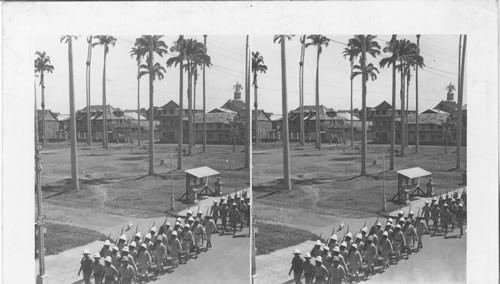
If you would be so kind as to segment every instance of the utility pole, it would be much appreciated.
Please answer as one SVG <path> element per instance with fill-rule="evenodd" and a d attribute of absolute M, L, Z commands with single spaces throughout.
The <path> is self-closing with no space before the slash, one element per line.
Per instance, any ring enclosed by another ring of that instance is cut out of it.
<path fill-rule="evenodd" d="M 245 112 L 245 151 L 244 168 L 250 168 L 250 155 L 251 133 L 251 121 L 250 86 L 250 58 L 249 35 L 246 35 L 246 46 L 245 69 L 245 103 L 246 107 Z"/>
<path fill-rule="evenodd" d="M 387 211 L 386 197 L 385 192 L 385 152 L 383 152 L 383 210 L 386 211 Z"/>
<path fill-rule="evenodd" d="M 203 74 L 203 79 L 202 77 L 203 83 L 202 82 L 203 88 L 203 152 L 207 151 L 206 150 L 206 142 L 207 144 L 206 137 L 206 93 L 205 74 L 205 64 L 206 66 L 205 62 L 202 66 Z M 207 35 L 203 35 L 204 39 L 205 50 L 207 47 L 206 43 L 207 37 Z"/>
<path fill-rule="evenodd" d="M 415 151 L 418 152 L 419 150 L 419 120 L 418 101 L 418 96 L 419 98 L 418 89 L 418 71 L 419 67 L 416 63 L 415 70 L 415 86 L 416 84 L 415 89 L 416 95 L 415 93 L 416 99 L 416 131 L 415 144 L 416 146 Z M 420 34 L 416 34 L 417 40 L 417 50 L 419 56 L 420 54 L 419 44 L 420 40 Z"/>
<path fill-rule="evenodd" d="M 175 199 L 174 195 L 173 178 L 173 173 L 174 169 L 173 162 L 173 155 L 171 151 L 169 151 L 170 157 L 171 171 L 170 169 L 171 177 L 171 207 L 170 211 L 174 212 L 175 210 Z"/>
<path fill-rule="evenodd" d="M 36 222 L 38 231 L 39 265 L 39 274 L 36 281 L 37 284 L 43 284 L 45 276 L 44 247 L 44 226 L 45 221 L 43 216 L 42 201 L 41 178 L 41 174 L 42 168 L 41 163 L 41 146 L 39 145 L 38 120 L 36 104 L 36 82 L 35 84 L 35 177 L 37 197 L 37 218 Z"/>

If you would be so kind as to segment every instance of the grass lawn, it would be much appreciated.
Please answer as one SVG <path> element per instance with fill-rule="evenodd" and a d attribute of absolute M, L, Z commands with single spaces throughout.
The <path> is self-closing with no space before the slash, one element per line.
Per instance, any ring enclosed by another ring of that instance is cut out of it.
<path fill-rule="evenodd" d="M 106 150 L 96 143 L 92 148 L 80 143 L 78 147 L 80 182 L 80 191 L 75 191 L 71 188 L 70 149 L 67 143 L 49 143 L 42 152 L 42 186 L 44 197 L 44 202 L 60 207 L 86 211 L 90 210 L 101 213 L 133 217 L 153 217 L 162 216 L 170 207 L 171 175 L 173 179 L 173 189 L 176 200 L 180 198 L 185 192 L 185 175 L 184 170 L 202 166 L 208 166 L 220 172 L 221 180 L 223 184 L 222 191 L 228 193 L 238 189 L 243 189 L 249 187 L 249 170 L 243 168 L 244 157 L 243 146 L 237 146 L 235 154 L 230 145 L 207 145 L 207 152 L 203 153 L 201 145 L 194 146 L 192 155 L 183 157 L 183 170 L 177 170 L 177 164 L 176 145 L 159 144 L 155 146 L 155 176 L 147 176 L 148 170 L 148 146 L 139 146 L 128 144 L 110 144 L 110 150 Z M 176 210 L 182 210 L 190 205 L 176 201 Z M 174 171 L 170 168 L 170 152 L 173 156 Z M 209 178 L 209 185 L 213 190 L 215 178 Z"/>
<path fill-rule="evenodd" d="M 368 145 L 367 161 L 366 165 L 368 176 L 360 177 L 360 150 L 342 145 L 337 146 L 326 144 L 322 145 L 322 150 L 317 150 L 311 143 L 303 147 L 292 145 L 290 153 L 291 159 L 292 185 L 293 191 L 280 191 L 282 182 L 282 149 L 280 143 L 272 144 L 263 143 L 253 149 L 253 174 L 252 172 L 255 215 L 261 220 L 275 222 L 282 213 L 295 215 L 316 214 L 354 218 L 361 218 L 371 216 L 382 210 L 383 190 L 383 168 L 382 151 L 388 149 L 390 145 Z M 420 146 L 420 153 L 415 153 L 414 146 L 410 146 L 406 151 L 405 157 L 395 157 L 395 169 L 399 170 L 418 166 L 432 173 L 433 181 L 435 185 L 435 192 L 440 193 L 460 187 L 463 170 L 455 170 L 456 155 L 452 153 L 450 149 L 448 154 L 444 154 L 444 147 L 436 146 Z M 397 176 L 396 171 L 388 171 L 389 165 L 389 157 L 386 153 L 385 192 L 388 200 L 397 192 Z M 401 206 L 387 202 L 388 211 L 396 209 Z M 425 190 L 426 177 L 421 182 L 421 187 Z M 462 157 L 466 159 L 466 149 L 462 148 Z M 465 167 L 464 160 L 461 167 Z"/>
<path fill-rule="evenodd" d="M 46 255 L 50 255 L 57 254 L 65 250 L 81 246 L 96 241 L 96 240 L 105 241 L 107 237 L 101 233 L 86 229 L 69 225 L 58 224 L 50 223 L 46 223 L 47 229 L 45 237 L 45 243 Z"/>
<path fill-rule="evenodd" d="M 258 229 L 258 234 L 256 234 L 255 242 L 257 253 L 256 251 L 256 255 L 267 254 L 280 249 L 296 245 L 308 240 L 317 240 L 318 236 L 310 232 L 303 230 L 286 226 L 273 224 L 261 223 L 257 223 Z"/>

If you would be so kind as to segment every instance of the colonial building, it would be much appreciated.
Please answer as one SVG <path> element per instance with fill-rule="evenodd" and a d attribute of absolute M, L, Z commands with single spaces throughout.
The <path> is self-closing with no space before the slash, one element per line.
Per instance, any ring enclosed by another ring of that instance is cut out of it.
<path fill-rule="evenodd" d="M 46 109 L 44 113 L 42 110 L 37 110 L 38 128 L 39 133 L 38 133 L 40 141 L 44 138 L 42 137 L 45 136 L 45 137 L 47 141 L 52 140 L 56 140 L 60 139 L 59 136 L 59 122 L 56 115 L 51 111 Z M 45 118 L 45 135 L 44 136 L 43 130 L 43 118 Z"/>
<path fill-rule="evenodd" d="M 179 113 L 180 109 L 178 104 L 172 100 L 167 103 L 161 107 L 161 115 L 159 115 L 160 143 L 175 143 L 178 141 Z M 188 138 L 187 133 L 187 122 L 186 122 L 183 130 L 184 134 L 183 139 L 184 143 L 186 143 Z M 198 120 L 196 115 L 203 112 L 202 110 L 192 110 L 194 121 Z M 188 117 L 188 109 L 183 108 L 182 113 L 183 119 Z"/>
<path fill-rule="evenodd" d="M 367 109 L 367 120 L 371 122 L 371 126 L 369 129 L 370 134 L 373 143 L 390 143 L 391 132 L 392 110 L 392 106 L 388 102 L 384 101 L 373 108 Z M 401 117 L 401 109 L 396 109 L 395 112 L 396 118 Z M 415 115 L 416 112 L 413 110 L 407 110 L 408 116 Z"/>
<path fill-rule="evenodd" d="M 314 141 L 316 136 L 316 107 L 313 105 L 308 105 L 303 107 L 304 117 L 304 131 L 306 141 Z M 327 130 L 335 125 L 334 118 L 336 113 L 333 109 L 320 105 L 320 111 L 319 115 L 320 123 L 320 132 L 322 141 L 326 141 L 327 137 Z M 298 108 L 289 112 L 289 131 L 291 140 L 298 140 L 300 131 L 300 108 Z"/>
<path fill-rule="evenodd" d="M 255 126 L 252 126 L 252 134 L 252 135 L 254 142 L 256 137 L 258 137 L 259 141 L 264 140 L 268 140 L 272 131 L 272 127 L 273 127 L 271 119 L 269 115 L 267 114 L 262 110 L 258 110 L 258 115 L 257 119 L 258 125 L 258 132 L 256 135 L 255 130 Z M 255 110 L 252 110 L 252 125 L 255 123 L 255 114 L 256 116 Z M 246 118 L 244 114 L 241 115 L 242 119 Z"/>
<path fill-rule="evenodd" d="M 447 113 L 432 113 L 427 111 L 418 115 L 419 123 L 419 144 L 424 145 L 443 145 L 445 142 L 445 137 L 448 137 L 448 144 L 455 143 L 456 139 L 456 129 L 450 122 L 450 115 Z M 416 143 L 416 114 L 412 114 L 408 116 L 408 144 L 412 145 Z M 401 119 L 399 116 L 396 120 L 396 143 L 399 143 L 400 133 Z"/>

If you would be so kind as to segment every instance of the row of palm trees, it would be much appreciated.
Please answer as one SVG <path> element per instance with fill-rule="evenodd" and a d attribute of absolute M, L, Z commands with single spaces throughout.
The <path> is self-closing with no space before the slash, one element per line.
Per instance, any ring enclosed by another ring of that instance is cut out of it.
<path fill-rule="evenodd" d="M 396 73 L 400 73 L 400 101 L 401 109 L 400 154 L 404 156 L 404 151 L 408 144 L 407 138 L 409 88 L 412 72 L 415 72 L 416 84 L 415 93 L 417 115 L 418 111 L 418 69 L 425 67 L 424 60 L 420 53 L 420 35 L 416 36 L 417 40 L 416 44 L 407 39 L 397 39 L 397 35 L 393 35 L 382 51 L 390 56 L 381 59 L 378 64 L 381 68 L 392 67 L 392 97 L 390 163 L 390 170 L 394 169 L 396 105 Z M 351 146 L 353 146 L 353 79 L 361 74 L 362 90 L 362 114 L 361 176 L 366 175 L 367 129 L 366 121 L 367 117 L 366 97 L 368 79 L 376 80 L 379 71 L 374 64 L 368 62 L 367 55 L 375 58 L 381 54 L 381 48 L 376 39 L 375 35 L 354 35 L 348 42 L 343 54 L 349 60 L 351 68 L 350 76 L 351 84 Z M 316 148 L 321 149 L 319 98 L 319 62 L 323 47 L 327 47 L 331 39 L 321 35 L 302 35 L 300 39 L 301 47 L 301 55 L 299 63 L 300 129 L 300 143 L 304 145 L 303 104 L 303 87 L 304 49 L 312 45 L 317 48 L 316 67 L 315 101 L 316 113 Z M 286 105 L 287 96 L 286 91 L 286 68 L 285 39 L 291 40 L 294 35 L 279 35 L 274 37 L 274 42 L 281 43 L 282 81 L 283 128 L 284 143 L 283 148 L 284 185 L 287 190 L 291 189 L 287 118 L 288 111 Z M 463 86 L 463 70 L 466 40 L 466 35 L 462 42 L 462 35 L 460 39 L 461 52 L 459 60 L 459 88 L 458 103 L 459 123 L 461 123 L 462 104 Z M 257 72 L 264 72 L 268 69 L 263 65 L 263 58 L 258 52 L 254 53 L 253 67 L 255 91 L 255 109 L 257 114 L 257 94 L 256 90 Z M 460 133 L 457 139 L 457 168 L 460 168 L 460 160 L 461 126 L 458 127 Z M 416 152 L 418 152 L 419 140 L 419 134 L 418 115 L 416 116 Z M 258 143 L 258 135 L 256 135 L 256 143 Z"/>
<path fill-rule="evenodd" d="M 173 55 L 166 62 L 167 67 L 179 67 L 180 73 L 179 93 L 178 156 L 178 169 L 182 169 L 183 121 L 183 73 L 187 71 L 188 83 L 187 95 L 188 99 L 188 154 L 191 154 L 194 141 L 193 134 L 193 91 L 196 87 L 198 68 L 203 69 L 203 109 L 205 114 L 205 67 L 211 67 L 211 57 L 207 54 L 206 41 L 206 35 L 203 43 L 194 39 L 186 39 L 181 35 L 173 44 L 170 50 Z M 161 58 L 170 51 L 161 35 L 143 35 L 135 40 L 134 46 L 130 49 L 130 55 L 137 61 L 137 78 L 138 122 L 140 127 L 140 79 L 145 75 L 149 75 L 149 166 L 148 175 L 154 175 L 154 93 L 154 81 L 163 79 L 166 70 L 159 61 L 157 57 Z M 102 81 L 103 134 L 103 147 L 108 150 L 106 94 L 106 59 L 111 47 L 115 46 L 117 39 L 109 35 L 87 36 L 88 48 L 86 67 L 87 135 L 87 142 L 90 146 L 92 142 L 90 116 L 90 69 L 92 48 L 98 45 L 104 46 L 104 59 Z M 72 178 L 75 189 L 79 189 L 78 178 L 78 164 L 76 150 L 76 124 L 74 100 L 72 48 L 72 42 L 77 36 L 62 36 L 60 41 L 68 44 L 69 59 L 70 95 L 70 108 L 71 116 L 70 120 L 72 159 Z M 34 64 L 36 76 L 40 77 L 40 82 L 42 97 L 42 112 L 45 113 L 44 75 L 54 71 L 54 67 L 50 61 L 50 57 L 44 52 L 37 51 Z M 45 133 L 45 120 L 42 116 L 42 133 Z M 206 138 L 204 137 L 203 152 L 206 148 Z M 206 125 L 202 135 L 206 135 Z M 45 134 L 41 143 L 45 143 Z M 139 131 L 139 144 L 141 139 Z"/>

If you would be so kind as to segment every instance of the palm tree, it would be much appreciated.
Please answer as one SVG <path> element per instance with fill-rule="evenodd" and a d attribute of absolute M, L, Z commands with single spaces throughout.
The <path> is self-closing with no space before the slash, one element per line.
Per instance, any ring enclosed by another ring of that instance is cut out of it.
<path fill-rule="evenodd" d="M 418 93 L 418 72 L 419 68 L 420 67 L 416 66 L 415 71 L 415 91 L 416 111 L 416 126 L 415 143 L 416 147 L 414 152 L 418 152 L 419 150 L 419 113 L 418 106 L 419 108 Z M 420 50 L 419 46 L 420 40 L 420 34 L 416 34 L 417 40 L 417 53 L 420 57 Z"/>
<path fill-rule="evenodd" d="M 138 123 L 138 146 L 141 146 L 141 139 L 142 141 L 141 132 L 141 120 L 140 99 L 140 80 L 141 76 L 140 76 L 142 60 L 143 59 L 145 55 L 145 51 L 144 49 L 140 49 L 136 46 L 133 46 L 130 51 L 130 55 L 131 57 L 135 57 L 135 59 L 137 63 L 137 101 Z"/>
<path fill-rule="evenodd" d="M 274 36 L 274 42 L 280 43 L 281 47 L 281 64 L 282 86 L 282 119 L 283 123 L 282 127 L 283 143 L 283 161 L 284 183 L 285 189 L 291 190 L 291 174 L 290 163 L 289 142 L 288 121 L 287 98 L 286 71 L 286 52 L 285 43 L 286 39 L 290 40 L 294 35 L 280 35 L 278 36 Z"/>
<path fill-rule="evenodd" d="M 300 39 L 301 47 L 301 55 L 299 65 L 299 118 L 300 120 L 299 124 L 300 140 L 300 145 L 304 146 L 305 142 L 304 119 L 304 94 L 303 90 L 304 82 L 304 67 L 305 47 L 306 35 L 302 35 Z"/>
<path fill-rule="evenodd" d="M 267 69 L 267 67 L 264 63 L 263 57 L 258 51 L 256 52 L 252 52 L 252 68 L 253 76 L 254 96 L 254 102 L 255 112 L 254 116 L 255 116 L 254 120 L 255 128 L 255 139 L 256 146 L 259 142 L 258 121 L 258 95 L 257 72 L 264 73 L 266 73 Z"/>
<path fill-rule="evenodd" d="M 245 126 L 245 124 L 237 114 L 233 119 L 228 119 L 228 121 L 227 123 L 230 129 L 230 130 L 232 137 L 232 150 L 234 154 L 235 150 L 236 139 L 239 135 L 240 131 L 241 128 Z"/>
<path fill-rule="evenodd" d="M 354 136 L 353 115 L 353 83 L 354 75 L 353 77 L 354 58 L 354 54 L 350 54 L 351 50 L 347 48 L 345 48 L 343 53 L 345 57 L 349 57 L 350 67 L 350 77 L 349 75 L 350 81 L 350 112 L 351 122 L 350 120 L 351 126 L 351 133 L 350 138 L 351 142 L 351 147 L 354 147 Z"/>
<path fill-rule="evenodd" d="M 322 51 L 322 46 L 328 47 L 329 41 L 331 40 L 324 36 L 320 35 L 310 35 L 306 38 L 310 40 L 305 46 L 306 48 L 313 45 L 317 47 L 317 55 L 316 78 L 316 102 L 315 100 L 316 108 L 316 145 L 317 149 L 321 149 L 320 121 L 321 121 L 320 115 L 319 92 L 319 63 L 320 55 Z"/>
<path fill-rule="evenodd" d="M 203 82 L 202 81 L 203 86 L 202 91 L 203 89 L 203 152 L 207 151 L 206 150 L 206 104 L 206 93 L 205 74 L 205 64 L 203 64 L 202 67 L 202 72 L 203 72 L 202 76 Z M 206 44 L 207 36 L 208 35 L 203 35 L 204 39 L 204 45 L 206 49 L 207 47 L 207 42 Z"/>
<path fill-rule="evenodd" d="M 175 66 L 179 65 L 180 76 L 179 91 L 179 100 L 178 123 L 178 159 L 177 168 L 182 170 L 182 156 L 183 134 L 183 76 L 183 72 L 184 62 L 186 58 L 185 40 L 182 34 L 174 43 L 170 51 L 178 53 L 178 55 L 169 58 L 166 63 L 168 67 Z"/>
<path fill-rule="evenodd" d="M 367 53 L 375 58 L 376 56 L 380 54 L 380 45 L 375 41 L 376 36 L 368 34 L 369 35 L 355 35 L 353 38 L 349 39 L 348 48 L 355 58 L 359 57 L 360 66 L 359 67 L 362 77 L 362 146 L 361 153 L 362 157 L 361 168 L 361 174 L 362 176 L 366 175 L 366 159 L 367 135 L 366 120 L 367 116 L 366 105 L 366 96 L 367 92 L 366 85 L 369 76 L 374 78 L 369 72 L 375 73 L 376 68 L 371 64 L 366 65 L 366 57 Z"/>
<path fill-rule="evenodd" d="M 97 41 L 92 46 L 101 45 L 104 47 L 104 59 L 103 70 L 102 89 L 103 97 L 102 101 L 103 125 L 103 145 L 105 149 L 108 149 L 108 144 L 107 121 L 107 116 L 106 93 L 106 61 L 107 55 L 109 51 L 109 47 L 115 45 L 117 40 L 115 37 L 107 35 L 99 35 L 95 36 Z"/>
<path fill-rule="evenodd" d="M 163 40 L 161 35 L 144 35 L 136 39 L 135 44 L 136 48 L 140 50 L 139 54 L 145 54 L 147 64 L 142 64 L 139 76 L 145 75 L 145 74 L 149 75 L 149 152 L 149 168 L 148 175 L 154 175 L 154 134 L 155 130 L 154 121 L 154 80 L 158 79 L 159 80 L 163 79 L 164 75 L 163 75 L 166 71 L 164 67 L 159 63 L 154 60 L 155 53 L 156 54 L 161 57 L 167 53 L 167 46 Z"/>
<path fill-rule="evenodd" d="M 389 67 L 392 65 L 392 102 L 391 113 L 392 111 L 391 120 L 391 134 L 390 157 L 390 170 L 394 170 L 394 163 L 395 141 L 395 136 L 396 138 L 395 129 L 396 105 L 396 66 L 399 55 L 398 54 L 398 46 L 397 35 L 393 34 L 390 42 L 388 42 L 386 47 L 383 48 L 384 53 L 391 53 L 390 57 L 382 58 L 379 64 L 382 69 L 386 66 Z"/>
<path fill-rule="evenodd" d="M 87 59 L 86 64 L 86 85 L 87 112 L 86 117 L 87 115 L 87 143 L 89 146 L 92 145 L 92 140 L 91 119 L 91 98 L 90 87 L 91 63 L 92 43 L 92 39 L 93 39 L 92 35 L 87 37 L 88 47 Z"/>
<path fill-rule="evenodd" d="M 245 110 L 244 108 L 245 114 L 244 147 L 244 168 L 251 168 L 250 161 L 251 157 L 250 156 L 252 136 L 251 123 L 251 107 L 250 102 L 251 98 L 250 91 L 251 54 L 251 50 L 249 44 L 249 34 L 246 35 L 245 54 Z M 238 82 L 235 87 L 237 90 Z"/>
<path fill-rule="evenodd" d="M 72 184 L 74 189 L 79 190 L 78 164 L 77 144 L 76 129 L 76 118 L 74 89 L 73 66 L 72 40 L 78 37 L 70 35 L 66 35 L 61 37 L 60 41 L 68 44 L 68 51 L 69 73 L 69 84 L 70 106 L 70 127 L 71 135 L 70 133 L 71 145 L 71 162 Z"/>
<path fill-rule="evenodd" d="M 42 118 L 42 144 L 46 143 L 45 109 L 45 92 L 44 73 L 53 73 L 55 67 L 51 63 L 50 58 L 45 51 L 42 52 L 38 51 L 35 53 L 37 57 L 34 62 L 35 73 L 39 73 L 40 75 L 41 96 Z"/>
<path fill-rule="evenodd" d="M 425 66 L 423 61 L 423 57 L 418 54 L 418 47 L 415 45 L 416 50 L 410 54 L 407 59 L 407 63 L 405 68 L 406 78 L 406 91 L 407 89 L 406 96 L 406 130 L 406 146 L 408 146 L 408 114 L 409 96 L 409 92 L 410 88 L 409 88 L 411 77 L 411 72 L 412 68 L 415 69 L 422 68 Z M 418 104 L 417 107 L 416 116 L 416 120 L 418 123 Z M 417 130 L 418 128 L 418 124 L 416 124 Z M 418 103 L 418 99 L 416 99 L 417 101 Z"/>

